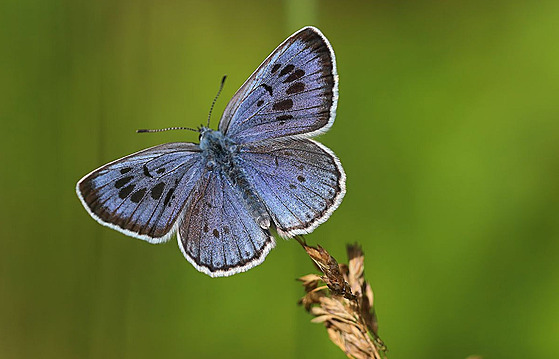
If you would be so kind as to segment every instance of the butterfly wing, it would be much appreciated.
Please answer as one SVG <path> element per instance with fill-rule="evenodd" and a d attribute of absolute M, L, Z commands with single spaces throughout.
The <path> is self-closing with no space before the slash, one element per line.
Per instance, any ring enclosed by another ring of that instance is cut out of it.
<path fill-rule="evenodd" d="M 192 190 L 200 177 L 202 168 L 199 145 L 188 143 L 168 143 L 143 150 L 112 162 L 92 172 L 81 179 L 76 186 L 78 196 L 89 214 L 100 223 L 131 236 L 153 243 L 159 243 L 168 240 L 175 230 L 178 216 L 182 211 Z"/>
<path fill-rule="evenodd" d="M 248 143 L 273 138 L 278 138 L 293 135 L 302 135 L 309 137 L 327 131 L 334 121 L 338 95 L 337 93 L 338 81 L 336 69 L 335 55 L 328 41 L 320 31 L 313 27 L 305 27 L 291 36 L 276 48 L 272 53 L 249 78 L 237 92 L 227 106 L 219 124 L 219 130 L 238 143 Z"/>
<path fill-rule="evenodd" d="M 243 167 L 254 188 L 267 207 L 276 225 L 279 234 L 285 237 L 309 233 L 320 224 L 327 220 L 333 211 L 339 206 L 345 193 L 345 174 L 340 162 L 333 152 L 325 146 L 313 140 L 298 138 L 283 138 L 246 145 L 240 154 L 243 162 Z"/>
<path fill-rule="evenodd" d="M 269 230 L 261 228 L 250 213 L 240 191 L 239 187 L 231 184 L 229 179 L 224 175 L 220 168 L 216 167 L 211 171 L 206 172 L 192 194 L 185 211 L 185 215 L 178 228 L 177 237 L 179 245 L 186 259 L 200 271 L 213 277 L 229 276 L 249 269 L 261 263 L 275 244 Z"/>

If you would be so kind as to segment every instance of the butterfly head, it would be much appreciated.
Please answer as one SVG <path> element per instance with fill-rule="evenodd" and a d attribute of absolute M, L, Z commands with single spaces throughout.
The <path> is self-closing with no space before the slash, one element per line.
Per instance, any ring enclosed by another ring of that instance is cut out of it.
<path fill-rule="evenodd" d="M 200 142 L 199 146 L 203 151 L 215 153 L 232 153 L 237 152 L 238 147 L 235 142 L 218 130 L 213 130 L 205 126 L 201 126 L 199 130 L 200 134 L 199 138 Z"/>
<path fill-rule="evenodd" d="M 223 134 L 219 131 L 213 130 L 205 126 L 201 126 L 199 130 L 200 134 L 199 136 L 200 144 L 200 148 L 203 150 L 210 150 L 213 148 L 221 147 L 221 145 L 223 142 L 224 138 Z"/>

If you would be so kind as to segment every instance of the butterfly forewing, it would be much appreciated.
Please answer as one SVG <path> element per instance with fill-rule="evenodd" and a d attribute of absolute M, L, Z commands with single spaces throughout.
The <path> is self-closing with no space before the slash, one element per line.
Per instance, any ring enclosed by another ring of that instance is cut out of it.
<path fill-rule="evenodd" d="M 179 246 L 187 259 L 200 271 L 214 277 L 226 276 L 245 271 L 262 262 L 275 243 L 268 229 L 261 228 L 250 213 L 238 187 L 233 185 L 218 167 L 205 174 L 199 184 L 193 192 L 185 211 L 185 216 L 178 228 L 178 238 Z"/>
<path fill-rule="evenodd" d="M 155 243 L 167 240 L 173 232 L 173 228 L 193 187 L 199 178 L 201 169 L 200 152 L 198 145 L 187 143 L 169 143 L 144 150 L 110 163 L 90 173 L 80 180 L 77 185 L 77 193 L 89 213 L 100 223 L 130 235 Z"/>
<path fill-rule="evenodd" d="M 318 29 L 311 27 L 306 27 L 290 37 L 275 50 L 250 77 L 234 96 L 224 111 L 220 124 L 219 129 L 238 143 L 247 143 L 294 135 L 312 136 L 327 130 L 333 122 L 337 103 L 337 77 L 334 53 L 329 43 Z"/>
<path fill-rule="evenodd" d="M 245 170 L 252 185 L 264 202 L 273 218 L 279 233 L 284 236 L 291 236 L 308 233 L 321 223 L 325 221 L 340 203 L 345 192 L 345 175 L 340 163 L 332 151 L 319 143 L 309 139 L 288 138 L 279 140 L 271 140 L 247 146 L 241 154 Z"/>

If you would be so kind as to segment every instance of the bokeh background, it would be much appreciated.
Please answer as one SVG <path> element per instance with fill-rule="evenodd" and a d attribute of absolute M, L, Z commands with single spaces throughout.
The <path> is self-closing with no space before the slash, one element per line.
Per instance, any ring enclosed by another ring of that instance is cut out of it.
<path fill-rule="evenodd" d="M 372 282 L 382 338 L 388 346 L 390 358 L 462 358 L 477 353 L 487 358 L 559 358 L 559 46 L 559 1 L 283 1 L 114 1 L 7 0 L 0 3 L 0 160 L 0 358 L 340 358 L 345 356 L 328 340 L 326 331 L 296 304 L 303 291 L 294 278 L 315 271 L 296 241 L 281 241 L 261 266 L 231 278 L 212 279 L 196 271 L 182 256 L 175 242 L 154 246 L 102 227 L 89 217 L 74 193 L 75 184 L 84 174 L 113 159 L 162 142 L 198 140 L 196 134 L 184 131 L 137 135 L 134 129 L 203 124 L 222 75 L 230 75 L 214 112 L 214 128 L 227 101 L 264 58 L 291 33 L 308 23 L 318 26 L 330 40 L 337 55 L 340 78 L 340 99 L 336 124 L 320 140 L 338 153 L 349 177 L 346 199 L 330 220 L 306 238 L 310 244 L 320 243 L 343 262 L 346 243 L 358 241 L 366 252 L 366 277 Z"/>

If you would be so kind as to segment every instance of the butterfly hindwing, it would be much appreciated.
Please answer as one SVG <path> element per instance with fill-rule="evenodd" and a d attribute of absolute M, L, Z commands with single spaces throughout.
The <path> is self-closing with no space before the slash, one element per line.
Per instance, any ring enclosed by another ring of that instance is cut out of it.
<path fill-rule="evenodd" d="M 267 207 L 276 225 L 278 231 L 282 236 L 291 237 L 295 235 L 309 233 L 320 224 L 324 222 L 339 205 L 345 193 L 345 173 L 339 161 L 332 151 L 323 145 L 310 139 L 292 138 L 270 140 L 248 145 L 241 153 L 244 168 L 253 187 Z"/>
<path fill-rule="evenodd" d="M 76 190 L 81 201 L 92 217 L 102 224 L 132 236 L 154 243 L 166 241 L 174 233 L 173 229 L 190 193 L 200 176 L 200 150 L 198 145 L 187 143 L 169 143 L 141 151 L 112 162 L 88 174 L 78 182 Z"/>
<path fill-rule="evenodd" d="M 303 135 L 309 137 L 325 131 L 330 127 L 334 120 L 337 101 L 337 75 L 334 53 L 328 41 L 319 30 L 313 27 L 306 27 L 294 34 L 285 41 L 266 59 L 237 92 L 227 106 L 220 122 L 219 129 L 225 134 L 238 143 L 246 143 L 294 135 Z"/>
<path fill-rule="evenodd" d="M 261 263 L 269 251 L 274 247 L 275 243 L 268 229 L 261 228 L 250 213 L 242 196 L 240 188 L 231 184 L 229 180 L 218 167 L 213 170 L 206 172 L 196 188 L 193 192 L 184 212 L 185 216 L 178 227 L 177 238 L 181 249 L 185 257 L 200 271 L 214 277 L 226 276 L 245 271 Z"/>

